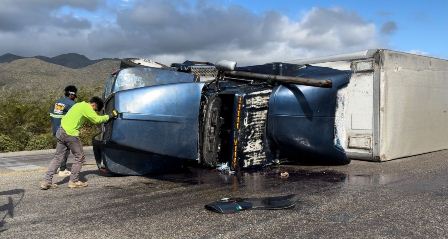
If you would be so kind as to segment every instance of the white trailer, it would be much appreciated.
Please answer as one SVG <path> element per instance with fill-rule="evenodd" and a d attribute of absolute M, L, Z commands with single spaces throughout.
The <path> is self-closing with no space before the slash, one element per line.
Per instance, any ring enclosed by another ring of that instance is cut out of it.
<path fill-rule="evenodd" d="M 328 57 L 290 61 L 289 63 L 322 66 L 343 70 L 350 70 L 352 74 L 349 84 L 338 92 L 335 127 L 335 140 L 346 150 L 347 157 L 375 161 L 386 161 L 439 150 L 448 149 L 448 60 L 382 49 L 375 49 L 365 51 Z"/>

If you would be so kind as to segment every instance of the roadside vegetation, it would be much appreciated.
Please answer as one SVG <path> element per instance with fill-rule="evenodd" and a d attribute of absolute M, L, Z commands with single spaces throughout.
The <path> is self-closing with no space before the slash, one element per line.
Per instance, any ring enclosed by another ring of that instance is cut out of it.
<path fill-rule="evenodd" d="M 66 86 L 71 84 L 77 86 L 78 90 L 78 97 L 77 101 L 88 101 L 91 96 L 101 96 L 103 89 L 104 82 L 108 75 L 119 67 L 119 61 L 109 60 L 105 60 L 88 66 L 83 68 L 74 69 L 50 63 L 33 58 L 16 60 L 9 63 L 0 63 L 0 152 L 7 152 L 27 150 L 31 150 L 50 149 L 55 147 L 56 143 L 51 133 L 51 127 L 49 113 L 49 109 L 55 102 L 59 98 L 63 95 L 63 90 Z M 99 131 L 98 126 L 86 125 L 81 131 L 81 139 L 84 145 L 90 145 L 92 136 Z"/>
<path fill-rule="evenodd" d="M 0 152 L 7 152 L 29 150 L 51 149 L 55 147 L 56 143 L 51 132 L 51 126 L 49 114 L 49 109 L 54 103 L 63 93 L 61 88 L 60 92 L 55 90 L 43 96 L 36 97 L 32 92 L 22 92 L 16 93 L 10 92 L 5 95 L 5 91 L 0 99 Z M 86 123 L 85 127 L 81 130 L 81 139 L 84 145 L 91 145 L 91 139 L 95 133 L 99 132 L 100 129 L 96 126 Z M 102 87 L 98 87 L 93 89 L 79 88 L 79 93 L 77 102 L 84 101 L 88 101 L 91 96 L 101 96 Z"/>

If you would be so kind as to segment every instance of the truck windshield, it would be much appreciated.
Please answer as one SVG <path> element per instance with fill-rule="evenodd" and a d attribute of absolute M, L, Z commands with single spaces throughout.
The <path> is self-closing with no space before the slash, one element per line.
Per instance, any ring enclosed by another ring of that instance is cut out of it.
<path fill-rule="evenodd" d="M 148 67 L 134 67 L 124 69 L 119 72 L 114 85 L 113 92 L 150 86 L 159 85 L 178 83 L 189 83 L 195 81 L 194 76 L 191 74 L 184 73 L 165 69 L 152 68 Z"/>

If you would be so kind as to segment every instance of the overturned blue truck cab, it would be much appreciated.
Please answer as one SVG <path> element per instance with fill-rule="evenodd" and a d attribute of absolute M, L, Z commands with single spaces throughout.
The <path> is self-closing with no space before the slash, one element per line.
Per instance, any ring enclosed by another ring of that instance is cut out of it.
<path fill-rule="evenodd" d="M 338 90 L 346 85 L 350 78 L 351 72 L 324 67 L 278 63 L 241 67 L 214 66 L 209 64 L 187 62 L 162 68 L 135 65 L 123 68 L 111 75 L 107 81 L 104 94 L 105 102 L 105 114 L 115 110 L 119 112 L 119 118 L 102 126 L 102 132 L 93 139 L 94 151 L 98 167 L 117 174 L 130 175 L 140 175 L 152 173 L 160 173 L 189 161 L 196 161 L 200 164 L 213 167 L 225 162 L 234 170 L 263 166 L 288 161 L 321 161 L 332 164 L 346 164 L 350 162 L 339 143 L 335 131 L 335 115 Z M 212 80 L 203 80 L 193 69 L 198 65 L 204 65 L 203 69 L 211 69 L 217 71 Z"/>

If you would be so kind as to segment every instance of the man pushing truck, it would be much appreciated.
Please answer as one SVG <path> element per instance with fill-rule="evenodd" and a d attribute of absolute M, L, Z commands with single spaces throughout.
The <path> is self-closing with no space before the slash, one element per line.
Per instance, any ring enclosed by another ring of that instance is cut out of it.
<path fill-rule="evenodd" d="M 92 97 L 89 102 L 79 102 L 74 105 L 61 120 L 61 125 L 57 131 L 56 135 L 57 141 L 56 152 L 49 166 L 43 182 L 40 185 L 40 189 L 45 190 L 55 188 L 58 186 L 52 183 L 53 176 L 56 172 L 68 150 L 72 152 L 74 156 L 74 162 L 71 169 L 71 174 L 68 186 L 70 188 L 80 188 L 88 186 L 88 184 L 79 180 L 79 175 L 82 165 L 85 161 L 85 157 L 81 141 L 79 137 L 79 130 L 86 120 L 94 124 L 99 124 L 104 123 L 118 116 L 115 110 L 109 115 L 98 115 L 98 112 L 102 109 L 104 104 L 102 99 L 98 97 Z"/>

